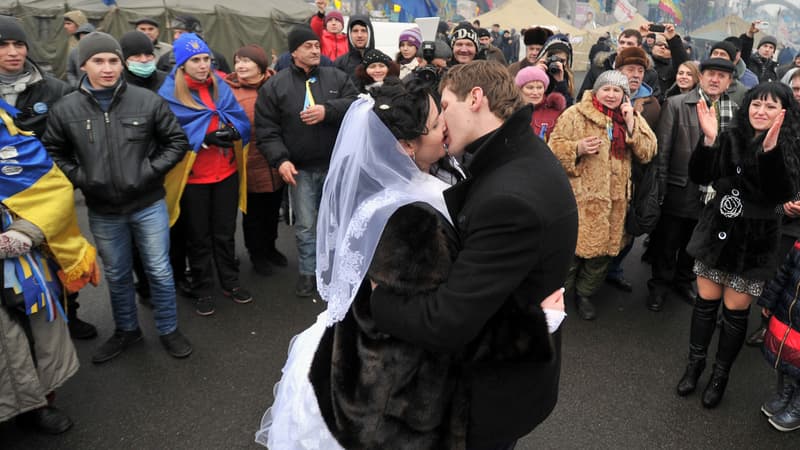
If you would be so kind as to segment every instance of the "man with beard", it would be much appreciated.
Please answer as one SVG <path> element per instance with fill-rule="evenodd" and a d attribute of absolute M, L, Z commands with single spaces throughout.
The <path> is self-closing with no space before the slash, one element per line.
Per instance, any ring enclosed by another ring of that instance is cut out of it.
<path fill-rule="evenodd" d="M 719 115 L 720 132 L 727 129 L 738 106 L 730 100 L 726 92 L 733 79 L 734 66 L 729 60 L 720 58 L 711 58 L 700 64 L 701 75 L 698 89 L 668 98 L 663 106 L 657 128 L 658 152 L 657 156 L 659 188 L 663 197 L 661 215 L 657 227 L 651 235 L 650 248 L 652 255 L 652 275 L 648 283 L 649 294 L 646 303 L 647 308 L 653 311 L 661 311 L 670 286 L 682 300 L 692 305 L 696 295 L 692 284 L 695 279 L 692 269 L 693 259 L 685 251 L 703 207 L 701 187 L 689 180 L 689 160 L 702 135 L 697 117 L 697 104 L 701 101 L 714 106 Z"/>
<path fill-rule="evenodd" d="M 349 17 L 347 36 L 348 38 L 349 52 L 337 58 L 334 62 L 334 66 L 345 72 L 351 79 L 355 81 L 355 68 L 362 63 L 363 57 L 367 50 L 374 49 L 375 45 L 374 29 L 368 16 L 364 15 L 353 15 Z"/>

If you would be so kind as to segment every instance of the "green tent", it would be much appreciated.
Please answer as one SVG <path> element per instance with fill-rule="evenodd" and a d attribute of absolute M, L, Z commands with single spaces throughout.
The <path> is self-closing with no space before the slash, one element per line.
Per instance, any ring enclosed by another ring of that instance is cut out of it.
<path fill-rule="evenodd" d="M 170 19 L 178 15 L 190 14 L 198 18 L 203 26 L 204 36 L 211 48 L 223 54 L 232 64 L 232 56 L 236 49 L 246 44 L 255 43 L 265 48 L 268 54 L 274 49 L 278 54 L 287 48 L 287 34 L 292 25 L 306 21 L 314 12 L 313 6 L 305 2 L 293 0 L 227 0 L 222 4 L 216 4 L 206 0 L 117 0 L 116 6 L 108 7 L 100 0 L 0 0 L 0 14 L 12 15 L 20 19 L 28 35 L 31 57 L 38 62 L 52 67 L 52 71 L 59 76 L 65 72 L 68 49 L 68 37 L 63 28 L 63 14 L 68 11 L 80 9 L 99 30 L 107 32 L 118 38 L 133 27 L 132 22 L 141 17 L 150 17 L 161 23 L 161 41 L 172 42 L 172 35 L 167 26 Z"/>

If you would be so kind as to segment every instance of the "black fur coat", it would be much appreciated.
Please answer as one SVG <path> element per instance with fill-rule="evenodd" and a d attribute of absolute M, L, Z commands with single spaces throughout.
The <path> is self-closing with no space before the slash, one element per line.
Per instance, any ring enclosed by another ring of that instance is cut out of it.
<path fill-rule="evenodd" d="M 716 147 L 704 147 L 702 140 L 692 155 L 689 165 L 689 175 L 692 181 L 701 185 L 711 183 L 717 192 L 715 198 L 704 207 L 687 249 L 688 253 L 709 267 L 755 280 L 771 280 L 777 266 L 777 248 L 780 237 L 780 217 L 775 209 L 793 198 L 800 188 L 800 142 L 795 134 L 782 129 L 776 148 L 769 152 L 762 151 L 763 136 L 755 138 L 741 131 L 749 128 L 740 120 L 747 115 L 740 112 L 738 121 L 730 131 L 720 135 Z"/>
<path fill-rule="evenodd" d="M 369 300 L 371 289 L 368 278 L 363 283 L 345 319 L 326 330 L 313 360 L 310 375 L 323 417 L 332 433 L 343 447 L 350 449 L 464 449 L 466 440 L 466 399 L 459 385 L 459 355 L 431 352 L 378 331 L 371 316 Z M 425 204 L 418 203 L 402 207 L 393 214 L 385 227 L 368 272 L 369 278 L 401 295 L 422 293 L 436 289 L 446 278 L 456 251 L 456 236 L 451 227 L 436 210 Z"/>

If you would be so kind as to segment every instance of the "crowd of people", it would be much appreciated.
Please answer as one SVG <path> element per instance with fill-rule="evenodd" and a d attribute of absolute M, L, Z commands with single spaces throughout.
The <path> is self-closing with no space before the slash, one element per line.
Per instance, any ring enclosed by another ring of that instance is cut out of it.
<path fill-rule="evenodd" d="M 204 40 L 202 23 L 188 14 L 171 20 L 172 45 L 160 41 L 160 23 L 142 17 L 119 39 L 93 28 L 79 10 L 65 13 L 64 26 L 73 40 L 65 82 L 55 78 L 29 56 L 27 33 L 14 17 L 0 17 L 0 170 L 2 289 L 0 361 L 18 370 L 0 372 L 0 422 L 16 417 L 43 433 L 61 434 L 73 426 L 69 416 L 54 406 L 54 391 L 79 369 L 71 340 L 96 338 L 96 327 L 78 318 L 78 290 L 99 280 L 99 254 L 116 330 L 94 351 L 92 363 L 106 364 L 143 339 L 136 303 L 151 308 L 162 346 L 174 358 L 187 358 L 194 348 L 177 324 L 178 295 L 187 297 L 198 316 L 212 316 L 220 296 L 242 305 L 258 299 L 240 280 L 234 240 L 240 210 L 245 244 L 253 272 L 266 277 L 290 262 L 275 246 L 281 213 L 292 225 L 297 249 L 297 297 L 321 296 L 328 305 L 317 321 L 293 340 L 283 376 L 255 439 L 271 448 L 388 448 L 400 441 L 416 448 L 509 449 L 549 415 L 557 400 L 561 353 L 560 332 L 567 297 L 581 320 L 598 318 L 593 298 L 604 282 L 630 293 L 622 264 L 637 237 L 646 235 L 644 260 L 652 266 L 645 306 L 656 313 L 674 296 L 692 305 L 688 363 L 675 391 L 685 397 L 696 391 L 715 330 L 719 327 L 719 344 L 701 403 L 708 409 L 721 403 L 735 359 L 745 342 L 760 346 L 778 375 L 777 391 L 760 409 L 781 432 L 800 429 L 800 313 L 797 303 L 800 251 L 800 56 L 790 68 L 775 64 L 776 38 L 760 34 L 758 20 L 744 33 L 712 44 L 706 56 L 690 51 L 671 23 L 654 33 L 647 24 L 620 32 L 615 49 L 599 41 L 582 85 L 577 87 L 570 36 L 539 26 L 516 32 L 441 22 L 436 40 L 426 45 L 417 26 L 400 32 L 394 57 L 375 48 L 375 31 L 368 16 L 345 17 L 318 0 L 318 12 L 288 31 L 286 53 L 272 57 L 258 44 L 243 45 L 232 56 L 233 67 Z M 72 189 L 84 196 L 95 250 L 78 231 Z M 748 338 L 748 317 L 754 300 L 764 309 L 761 326 Z M 525 57 L 516 62 L 521 40 Z"/>

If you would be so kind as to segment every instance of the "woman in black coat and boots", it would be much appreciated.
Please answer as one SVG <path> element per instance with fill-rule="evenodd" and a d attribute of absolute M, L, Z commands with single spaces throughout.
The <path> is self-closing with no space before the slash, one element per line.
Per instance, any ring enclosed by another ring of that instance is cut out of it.
<path fill-rule="evenodd" d="M 703 407 L 712 408 L 718 405 L 724 393 L 731 367 L 741 348 L 745 338 L 750 305 L 754 297 L 761 295 L 765 281 L 772 278 L 776 265 L 775 259 L 780 235 L 780 218 L 775 211 L 777 206 L 791 199 L 799 189 L 800 173 L 800 112 L 791 92 L 786 86 L 776 83 L 761 83 L 748 93 L 729 131 L 719 135 L 715 109 L 704 102 L 698 103 L 698 118 L 704 137 L 693 153 L 689 165 L 689 174 L 692 181 L 702 185 L 712 184 L 716 192 L 715 198 L 706 205 L 686 250 L 694 259 L 699 293 L 692 316 L 688 366 L 677 387 L 678 395 L 685 396 L 692 393 L 705 366 L 706 353 L 716 325 L 718 306 L 723 303 L 720 337 L 712 375 L 702 397 Z"/>

